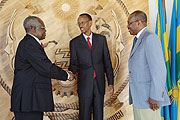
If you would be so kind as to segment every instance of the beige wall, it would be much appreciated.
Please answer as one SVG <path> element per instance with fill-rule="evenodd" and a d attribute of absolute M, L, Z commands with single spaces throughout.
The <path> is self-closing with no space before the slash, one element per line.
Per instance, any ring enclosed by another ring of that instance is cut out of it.
<path fill-rule="evenodd" d="M 0 0 L 2 4 L 0 4 L 0 57 L 0 74 L 1 78 L 0 83 L 1 84 L 0 89 L 0 116 L 1 120 L 8 120 L 12 119 L 13 115 L 9 110 L 10 108 L 10 95 L 13 79 L 13 62 L 16 49 L 19 42 L 25 34 L 22 23 L 25 18 L 30 15 L 34 15 L 40 17 L 45 23 L 47 31 L 46 39 L 42 41 L 45 45 L 45 50 L 49 58 L 58 65 L 67 70 L 69 63 L 69 41 L 80 33 L 77 23 L 77 18 L 80 13 L 87 12 L 91 14 L 93 18 L 93 22 L 92 31 L 105 35 L 108 41 L 109 48 L 113 65 L 115 76 L 115 94 L 111 99 L 108 93 L 105 94 L 104 115 L 104 119 L 123 120 L 131 120 L 133 119 L 131 106 L 128 103 L 128 70 L 127 63 L 132 43 L 133 36 L 130 36 L 126 27 L 127 25 L 127 18 L 130 13 L 138 9 L 142 10 L 148 13 L 148 0 Z M 78 99 L 76 91 L 77 88 L 76 83 L 78 81 L 68 82 L 63 82 L 55 80 L 52 80 L 56 107 L 56 112 L 50 113 L 45 113 L 45 119 L 48 120 L 53 119 L 64 120 L 77 118 L 78 114 Z"/>

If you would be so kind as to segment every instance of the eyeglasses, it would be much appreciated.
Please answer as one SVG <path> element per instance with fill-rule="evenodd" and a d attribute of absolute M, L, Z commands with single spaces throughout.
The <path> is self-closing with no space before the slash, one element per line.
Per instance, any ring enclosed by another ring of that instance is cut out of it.
<path fill-rule="evenodd" d="M 39 26 L 36 27 L 38 28 L 45 29 L 45 27 Z"/>
<path fill-rule="evenodd" d="M 136 21 L 128 22 L 128 25 L 130 25 L 134 23 L 134 22 L 138 22 L 140 20 L 134 20 Z"/>
<path fill-rule="evenodd" d="M 88 20 L 86 21 L 78 22 L 77 25 L 80 26 L 81 24 L 84 25 L 90 20 Z"/>

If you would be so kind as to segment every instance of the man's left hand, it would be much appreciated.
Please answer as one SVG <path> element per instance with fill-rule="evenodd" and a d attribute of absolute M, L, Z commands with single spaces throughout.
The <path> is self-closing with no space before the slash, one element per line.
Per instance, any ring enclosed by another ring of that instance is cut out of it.
<path fill-rule="evenodd" d="M 112 96 L 114 93 L 114 86 L 113 85 L 109 85 L 109 94 Z"/>
<path fill-rule="evenodd" d="M 159 102 L 158 101 L 153 99 L 149 97 L 148 102 L 146 103 L 150 104 L 150 108 L 154 111 L 158 109 L 159 109 Z"/>

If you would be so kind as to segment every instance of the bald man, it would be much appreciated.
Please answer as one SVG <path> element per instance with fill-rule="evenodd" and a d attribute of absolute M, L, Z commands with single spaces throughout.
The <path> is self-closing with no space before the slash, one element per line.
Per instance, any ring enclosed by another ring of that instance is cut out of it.
<path fill-rule="evenodd" d="M 133 46 L 130 55 L 128 63 L 129 71 L 129 98 L 130 104 L 133 104 L 134 120 L 161 120 L 160 110 L 161 106 L 163 106 L 170 105 L 170 101 L 166 87 L 166 68 L 162 50 L 161 43 L 157 35 L 149 31 L 146 26 L 147 26 L 147 17 L 145 13 L 141 11 L 136 11 L 131 14 L 130 15 L 127 22 L 128 23 L 127 27 L 129 31 L 130 34 L 135 36 L 133 43 Z"/>

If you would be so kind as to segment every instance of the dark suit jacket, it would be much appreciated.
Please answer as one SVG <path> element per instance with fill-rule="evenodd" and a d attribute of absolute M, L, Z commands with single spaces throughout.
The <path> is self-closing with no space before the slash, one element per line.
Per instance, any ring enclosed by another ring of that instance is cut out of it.
<path fill-rule="evenodd" d="M 38 42 L 31 36 L 27 34 L 24 38 L 24 39 L 20 41 L 19 46 L 18 46 L 15 58 L 15 63 L 14 80 L 12 89 L 11 102 L 11 111 L 19 111 L 23 112 L 27 111 L 43 111 L 41 112 L 49 111 L 53 111 L 54 107 L 52 91 L 51 78 L 59 79 L 62 80 L 66 80 L 67 78 L 67 74 L 65 71 L 53 64 L 51 62 L 48 58 L 44 50 Z"/>
<path fill-rule="evenodd" d="M 107 77 L 108 83 L 108 85 L 113 85 L 114 79 L 113 74 L 113 70 L 109 52 L 106 39 L 105 37 L 99 34 L 92 33 L 92 52 L 90 49 L 82 33 L 81 35 L 80 35 L 70 41 L 70 65 L 69 70 L 73 72 L 74 73 L 78 72 L 78 95 L 81 97 L 90 97 L 93 90 L 93 82 L 95 81 L 93 77 L 94 71 L 95 69 L 96 75 L 96 79 L 98 87 L 100 94 L 104 95 L 105 93 L 105 72 Z"/>

